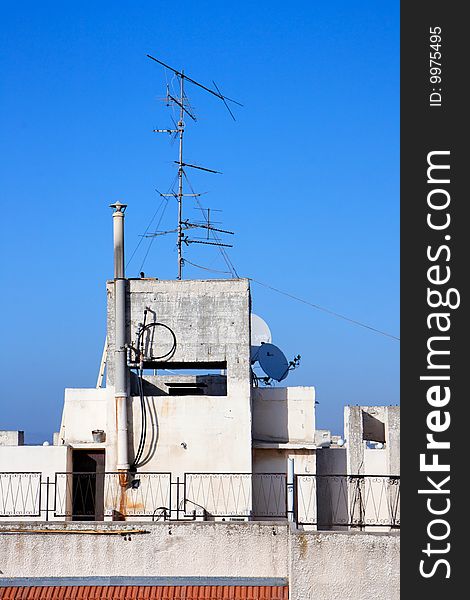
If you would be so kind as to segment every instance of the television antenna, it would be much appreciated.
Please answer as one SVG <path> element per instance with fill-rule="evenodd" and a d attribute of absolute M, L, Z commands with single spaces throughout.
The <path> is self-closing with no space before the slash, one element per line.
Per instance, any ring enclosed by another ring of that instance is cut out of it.
<path fill-rule="evenodd" d="M 184 263 L 183 252 L 183 247 L 194 243 L 222 247 L 232 247 L 232 245 L 220 242 L 218 233 L 233 235 L 233 232 L 214 227 L 210 220 L 210 209 L 206 209 L 207 213 L 206 223 L 193 223 L 183 218 L 183 198 L 188 197 L 198 198 L 201 194 L 195 193 L 185 193 L 184 189 L 185 169 L 190 168 L 214 174 L 222 174 L 219 171 L 202 166 L 185 162 L 183 158 L 183 144 L 185 129 L 184 117 L 188 116 L 192 121 L 198 121 L 185 93 L 185 82 L 188 82 L 202 89 L 221 100 L 222 100 L 230 115 L 235 120 L 233 113 L 228 103 L 232 103 L 242 107 L 242 104 L 222 94 L 217 84 L 213 81 L 214 89 L 209 88 L 186 75 L 183 70 L 179 71 L 147 53 L 147 57 L 156 62 L 175 74 L 179 83 L 179 97 L 170 93 L 170 88 L 167 84 L 165 101 L 167 105 L 179 109 L 179 122 L 173 122 L 173 128 L 155 129 L 154 132 L 161 133 L 167 133 L 175 139 L 179 138 L 179 145 L 178 160 L 173 161 L 178 165 L 178 172 L 177 176 L 178 184 L 177 192 L 165 194 L 159 193 L 163 197 L 173 197 L 177 199 L 178 213 L 177 229 L 164 232 L 157 232 L 144 236 L 149 237 L 171 233 L 177 233 L 178 272 L 177 279 L 182 280 Z M 206 230 L 207 238 L 203 239 L 187 237 L 186 231 L 198 228 Z M 209 241 L 209 236 L 211 232 L 215 241 Z M 203 209 L 203 215 L 206 216 Z"/>

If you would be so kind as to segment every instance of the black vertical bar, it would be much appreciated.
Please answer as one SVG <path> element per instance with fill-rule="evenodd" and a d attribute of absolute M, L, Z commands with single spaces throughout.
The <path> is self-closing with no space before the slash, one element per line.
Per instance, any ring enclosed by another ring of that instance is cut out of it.
<path fill-rule="evenodd" d="M 46 521 L 48 521 L 49 505 L 49 490 L 50 480 L 49 475 L 46 479 Z"/>
<path fill-rule="evenodd" d="M 172 513 L 172 484 L 173 486 L 172 477 L 172 473 L 170 473 L 169 482 L 169 501 L 168 512 L 165 511 L 165 513 L 164 520 L 171 519 Z"/>
<path fill-rule="evenodd" d="M 467 470 L 459 470 L 455 462 L 457 455 L 467 456 L 465 445 L 468 395 L 465 388 L 468 356 L 464 307 L 468 293 L 468 252 L 466 241 L 469 236 L 466 215 L 469 195 L 466 189 L 468 121 L 465 90 L 468 86 L 468 23 L 465 17 L 465 3 L 429 0 L 401 2 L 401 323 L 401 386 L 402 394 L 401 431 L 402 474 L 401 505 L 401 568 L 403 597 L 434 599 L 446 597 L 458 591 L 464 580 L 466 552 L 457 549 L 458 537 L 463 543 L 466 530 L 463 509 L 467 496 L 463 488 Z M 432 448 L 432 438 L 445 446 Z"/>
<path fill-rule="evenodd" d="M 298 527 L 298 477 L 299 476 L 294 473 L 294 522 L 297 529 Z M 287 515 L 287 500 L 286 498 L 286 517 Z M 287 482 L 287 476 L 286 478 L 286 484 Z"/>
<path fill-rule="evenodd" d="M 39 495 L 38 502 L 39 502 L 37 514 L 37 515 L 40 519 L 42 515 L 42 488 L 43 484 L 42 479 L 42 473 L 43 472 L 39 473 Z M 30 476 L 31 478 L 31 473 Z"/>
<path fill-rule="evenodd" d="M 176 515 L 177 519 L 175 520 L 179 520 L 179 516 L 180 508 L 179 506 L 180 500 L 179 488 L 180 484 L 180 479 L 181 478 L 177 477 L 177 481 L 176 486 L 177 487 L 176 498 L 177 505 L 176 506 Z"/>

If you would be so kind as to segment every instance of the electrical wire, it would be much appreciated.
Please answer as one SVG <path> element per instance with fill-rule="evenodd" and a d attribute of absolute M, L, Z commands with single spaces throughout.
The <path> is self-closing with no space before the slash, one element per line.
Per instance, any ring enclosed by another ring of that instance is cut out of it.
<path fill-rule="evenodd" d="M 139 359 L 143 361 L 143 343 L 141 346 L 141 339 L 144 332 L 148 331 L 152 328 L 161 327 L 169 331 L 172 338 L 172 344 L 171 349 L 167 352 L 159 356 L 153 356 L 149 357 L 152 361 L 163 360 L 167 360 L 171 358 L 174 354 L 176 350 L 177 344 L 176 337 L 174 332 L 171 328 L 166 325 L 162 323 L 156 322 L 151 322 L 141 328 L 138 335 L 137 340 L 137 348 L 140 348 L 140 355 Z"/>
<path fill-rule="evenodd" d="M 145 263 L 153 243 L 157 236 L 153 236 L 150 240 L 149 247 L 148 245 L 147 251 L 144 257 L 141 265 L 138 272 L 142 272 Z M 156 227 L 155 232 L 156 233 L 157 232 L 162 220 L 166 210 L 168 206 L 168 200 L 169 199 L 165 198 L 163 199 L 167 202 L 166 203 Z"/>
<path fill-rule="evenodd" d="M 202 266 L 194 263 L 186 259 L 183 259 L 184 263 L 188 263 L 194 267 L 207 271 L 215 273 L 224 274 L 231 274 L 231 272 L 229 271 L 225 271 L 217 270 Z"/>
<path fill-rule="evenodd" d="M 165 200 L 163 197 L 157 209 L 151 219 L 143 235 L 140 239 L 126 264 L 126 269 L 127 269 L 132 260 L 149 230 L 154 220 L 161 208 Z"/>
<path fill-rule="evenodd" d="M 359 326 L 389 338 L 400 341 L 400 338 L 392 334 L 369 325 L 360 321 L 353 319 L 335 311 L 303 299 L 250 277 L 246 277 L 251 281 L 278 293 L 295 300 L 303 303 L 315 309 L 326 313 L 355 325 Z M 234 266 L 223 247 L 219 246 L 219 249 L 233 277 L 240 278 Z M 220 243 L 220 239 L 216 232 L 210 231 L 216 241 Z M 185 172 L 183 172 L 185 177 L 193 194 L 194 190 Z M 192 265 L 199 268 L 204 269 L 209 271 L 210 269 L 197 265 Z M 201 209 L 202 207 L 198 199 L 196 198 L 197 203 Z M 202 214 L 205 216 L 204 212 L 202 209 Z M 207 218 L 205 217 L 206 222 L 208 222 Z M 186 261 L 191 265 L 190 261 Z"/>
<path fill-rule="evenodd" d="M 147 409 L 144 392 L 143 374 L 143 370 L 142 366 L 144 361 L 143 350 L 143 333 L 159 326 L 168 330 L 172 337 L 172 345 L 170 350 L 160 356 L 155 357 L 151 356 L 152 360 L 162 360 L 171 358 L 176 350 L 177 344 L 176 336 L 172 329 L 162 323 L 154 322 L 145 324 L 147 311 L 146 309 L 144 312 L 144 324 L 138 333 L 136 346 L 138 354 L 137 358 L 141 364 L 140 368 L 136 370 L 138 390 L 140 400 L 141 414 L 141 433 L 138 446 L 134 460 L 131 466 L 131 470 L 137 470 L 144 451 L 147 435 L 147 422 L 148 418 Z"/>
<path fill-rule="evenodd" d="M 250 277 L 246 277 L 251 281 L 266 288 L 305 304 L 311 307 L 353 324 L 367 329 L 384 336 L 400 341 L 400 338 L 392 334 L 351 318 L 327 308 L 313 303 L 289 293 L 259 281 Z"/>
<path fill-rule="evenodd" d="M 138 448 L 136 452 L 134 460 L 131 466 L 131 470 L 138 468 L 144 449 L 147 435 L 147 409 L 144 396 L 143 389 L 143 369 L 136 369 L 136 373 L 137 377 L 141 411 L 141 433 Z"/>

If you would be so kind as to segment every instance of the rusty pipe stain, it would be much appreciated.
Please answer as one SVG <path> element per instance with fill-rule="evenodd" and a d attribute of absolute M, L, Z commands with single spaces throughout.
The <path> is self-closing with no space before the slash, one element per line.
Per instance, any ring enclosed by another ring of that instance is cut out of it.
<path fill-rule="evenodd" d="M 120 498 L 119 501 L 119 512 L 125 519 L 127 511 L 127 489 L 129 481 L 129 472 L 126 470 L 120 470 L 119 473 Z"/>

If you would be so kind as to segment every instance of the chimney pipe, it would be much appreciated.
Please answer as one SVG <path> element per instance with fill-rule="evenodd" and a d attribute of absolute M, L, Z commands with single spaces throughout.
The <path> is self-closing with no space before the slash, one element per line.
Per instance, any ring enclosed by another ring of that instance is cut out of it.
<path fill-rule="evenodd" d="M 126 472 L 129 468 L 128 449 L 127 406 L 127 372 L 126 349 L 126 284 L 124 262 L 124 213 L 127 206 L 118 202 L 109 206 L 114 209 L 113 216 L 114 252 L 114 281 L 115 303 L 115 375 L 114 380 L 115 396 L 117 443 L 117 470 Z"/>

